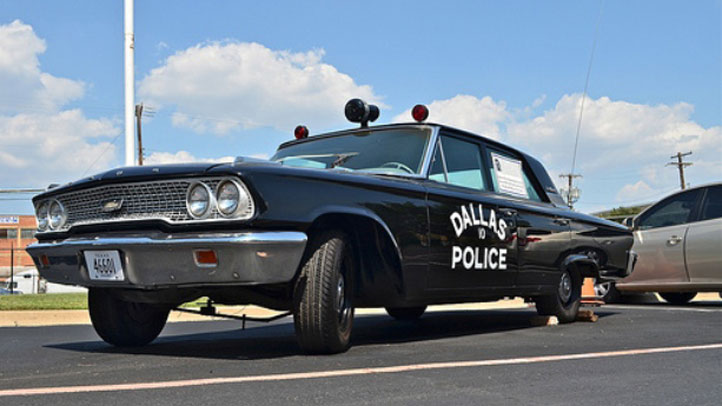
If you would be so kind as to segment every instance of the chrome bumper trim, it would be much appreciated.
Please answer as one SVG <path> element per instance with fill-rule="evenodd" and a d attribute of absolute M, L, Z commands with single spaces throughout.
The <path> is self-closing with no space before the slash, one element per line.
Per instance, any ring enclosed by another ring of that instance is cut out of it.
<path fill-rule="evenodd" d="M 256 231 L 258 232 L 174 234 L 155 233 L 150 235 L 131 234 L 98 236 L 91 238 L 76 238 L 31 244 L 27 249 L 43 277 L 52 282 L 88 286 L 108 286 L 152 289 L 171 286 L 255 285 L 290 282 L 295 275 L 306 247 L 307 237 L 305 233 L 290 231 Z M 120 252 L 126 277 L 125 281 L 96 281 L 89 278 L 83 255 L 85 250 L 116 250 Z M 218 264 L 214 266 L 196 264 L 194 252 L 200 249 L 211 249 L 217 252 Z M 43 266 L 41 256 L 47 256 L 48 266 Z"/>

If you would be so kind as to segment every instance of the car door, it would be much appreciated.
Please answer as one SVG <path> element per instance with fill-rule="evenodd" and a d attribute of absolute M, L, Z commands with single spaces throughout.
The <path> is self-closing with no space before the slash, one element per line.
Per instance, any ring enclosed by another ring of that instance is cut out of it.
<path fill-rule="evenodd" d="M 559 209 L 544 201 L 542 188 L 523 158 L 518 153 L 492 146 L 487 148 L 492 187 L 494 191 L 510 200 L 507 206 L 513 207 L 516 213 L 516 232 L 518 267 L 517 285 L 534 286 L 554 284 L 558 280 L 561 260 L 568 252 L 571 242 L 570 219 L 566 217 L 567 211 Z M 516 172 L 511 174 L 504 172 Z"/>
<path fill-rule="evenodd" d="M 693 218 L 700 196 L 700 189 L 694 189 L 668 197 L 642 213 L 635 221 L 634 242 L 633 250 L 639 255 L 637 261 L 634 272 L 624 280 L 625 284 L 635 284 L 648 285 L 685 282 L 689 281 L 684 259 L 684 250 L 685 240 L 689 226 L 688 222 Z"/>
<path fill-rule="evenodd" d="M 449 133 L 442 133 L 439 138 L 429 175 L 428 194 L 430 257 L 427 282 L 430 294 L 457 296 L 512 286 L 516 275 L 516 254 L 515 243 L 510 239 L 513 228 L 513 216 L 502 211 L 504 201 L 490 192 L 488 174 L 484 173 L 484 158 L 482 146 L 479 140 Z"/>
<path fill-rule="evenodd" d="M 716 185 L 704 189 L 701 208 L 699 214 L 698 221 L 690 223 L 685 240 L 685 261 L 690 282 L 697 283 L 722 283 L 722 185 Z"/>

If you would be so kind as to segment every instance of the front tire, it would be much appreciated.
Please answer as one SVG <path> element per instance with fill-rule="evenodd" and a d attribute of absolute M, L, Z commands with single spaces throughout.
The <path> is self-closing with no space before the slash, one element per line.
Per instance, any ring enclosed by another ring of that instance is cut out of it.
<path fill-rule="evenodd" d="M 549 316 L 556 316 L 560 323 L 569 323 L 575 321 L 580 306 L 582 278 L 576 270 L 571 270 L 567 269 L 562 272 L 556 293 L 552 295 L 543 296 L 536 298 L 536 306 L 538 314 Z"/>
<path fill-rule="evenodd" d="M 120 347 L 136 347 L 145 345 L 157 338 L 166 323 L 170 308 L 144 303 L 128 302 L 115 297 L 109 289 L 90 288 L 88 295 L 89 312 L 92 324 L 98 335 L 107 343 Z"/>
<path fill-rule="evenodd" d="M 671 304 L 676 305 L 684 305 L 690 302 L 697 294 L 697 292 L 664 292 L 659 294 L 664 300 Z"/>
<path fill-rule="evenodd" d="M 418 306 L 414 307 L 392 308 L 385 308 L 388 314 L 392 317 L 397 320 L 401 320 L 405 321 L 416 320 L 421 317 L 424 313 L 427 306 Z"/>
<path fill-rule="evenodd" d="M 302 350 L 309 353 L 339 353 L 347 350 L 349 346 L 354 314 L 352 299 L 353 293 L 353 274 L 352 248 L 346 235 L 338 231 L 323 232 L 310 243 L 310 251 L 294 289 L 294 322 L 297 339 Z"/>

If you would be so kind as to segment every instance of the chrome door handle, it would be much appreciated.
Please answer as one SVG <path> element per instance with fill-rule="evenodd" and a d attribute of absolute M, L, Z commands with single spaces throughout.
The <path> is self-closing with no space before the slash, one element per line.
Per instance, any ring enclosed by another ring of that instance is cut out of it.
<path fill-rule="evenodd" d="M 668 244 L 673 246 L 676 245 L 683 240 L 683 238 L 675 235 L 672 236 L 672 237 L 667 240 L 667 242 Z"/>

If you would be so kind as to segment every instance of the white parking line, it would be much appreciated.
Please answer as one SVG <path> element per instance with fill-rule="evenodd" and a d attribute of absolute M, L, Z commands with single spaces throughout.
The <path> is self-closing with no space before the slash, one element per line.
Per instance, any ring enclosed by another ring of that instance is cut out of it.
<path fill-rule="evenodd" d="M 701 312 L 705 313 L 722 312 L 722 308 L 703 308 L 681 307 L 670 306 L 648 305 L 604 305 L 601 309 L 611 308 L 612 309 L 642 310 L 650 310 L 673 311 L 682 311 Z"/>
<path fill-rule="evenodd" d="M 379 374 L 398 373 L 415 371 L 507 365 L 514 365 L 584 359 L 617 357 L 650 354 L 722 349 L 722 343 L 704 345 L 649 348 L 601 352 L 529 357 L 504 359 L 429 363 L 405 365 L 334 370 L 249 376 L 198 379 L 120 384 L 54 387 L 46 387 L 0 390 L 0 397 L 62 394 L 119 391 L 130 391 L 225 384 L 232 384 L 254 382 L 283 381 Z"/>

